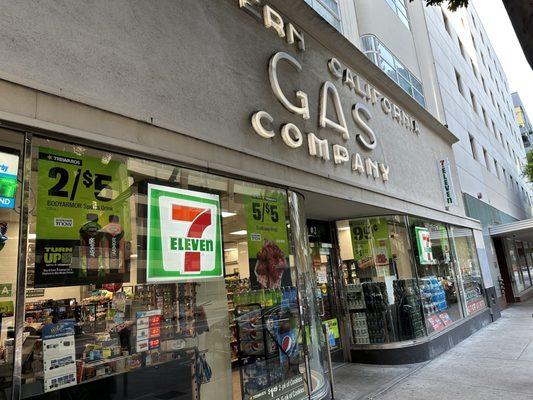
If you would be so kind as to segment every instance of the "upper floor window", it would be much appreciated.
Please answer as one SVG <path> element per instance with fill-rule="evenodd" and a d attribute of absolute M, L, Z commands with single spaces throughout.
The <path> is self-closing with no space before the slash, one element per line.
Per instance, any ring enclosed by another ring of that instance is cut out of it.
<path fill-rule="evenodd" d="M 462 79 L 459 73 L 454 69 L 456 81 L 457 86 L 460 93 L 464 96 L 464 91 L 462 81 Z"/>
<path fill-rule="evenodd" d="M 459 47 L 462 56 L 466 61 L 467 57 L 466 53 L 464 47 L 464 46 L 461 40 L 459 39 L 458 41 Z"/>
<path fill-rule="evenodd" d="M 422 84 L 376 37 L 372 35 L 365 35 L 361 37 L 362 46 L 364 54 L 368 57 L 406 92 L 418 102 L 421 106 L 425 107 L 425 102 Z"/>
<path fill-rule="evenodd" d="M 389 6 L 393 9 L 400 19 L 405 26 L 409 29 L 409 25 L 407 13 L 407 9 L 404 0 L 386 0 Z"/>
<path fill-rule="evenodd" d="M 481 79 L 483 87 L 485 92 L 487 93 L 487 85 L 486 87 L 485 78 L 484 80 L 483 76 L 481 76 Z"/>
<path fill-rule="evenodd" d="M 449 34 L 451 38 L 452 36 L 451 30 L 448 18 L 445 13 L 444 10 L 440 10 L 442 11 L 442 14 L 444 26 L 448 34 Z"/>
<path fill-rule="evenodd" d="M 471 90 L 469 91 L 470 95 L 471 103 L 473 109 L 477 114 L 478 112 L 477 102 L 475 96 Z"/>
<path fill-rule="evenodd" d="M 314 10 L 339 31 L 341 31 L 341 21 L 339 7 L 339 0 L 305 0 Z"/>

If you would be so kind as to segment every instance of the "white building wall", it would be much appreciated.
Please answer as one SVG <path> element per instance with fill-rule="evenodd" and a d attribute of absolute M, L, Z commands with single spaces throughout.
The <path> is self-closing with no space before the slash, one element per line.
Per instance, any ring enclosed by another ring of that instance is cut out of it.
<path fill-rule="evenodd" d="M 424 0 L 404 0 L 408 11 L 409 29 L 402 23 L 390 5 L 395 0 L 313 0 L 318 1 L 337 1 L 341 6 L 341 32 L 360 49 L 361 43 L 357 36 L 373 34 L 422 82 L 427 110 L 450 129 L 460 140 L 453 148 L 462 192 L 476 198 L 515 219 L 531 218 L 531 195 L 526 182 L 522 177 L 522 169 L 525 162 L 525 151 L 514 112 L 511 93 L 506 76 L 477 14 L 474 7 L 483 0 L 472 0 L 470 6 L 452 13 L 444 7 L 426 7 Z M 499 277 L 499 270 L 490 239 L 484 225 L 486 258 L 494 282 Z M 462 94 L 459 90 L 455 71 L 460 75 Z M 444 15 L 448 22 L 448 31 L 445 27 Z M 463 48 L 461 52 L 459 41 Z"/>
<path fill-rule="evenodd" d="M 522 179 L 521 164 L 525 157 L 525 153 L 513 111 L 505 75 L 476 14 L 471 5 L 468 9 L 461 9 L 454 13 L 439 7 L 428 7 L 426 11 L 428 31 L 432 46 L 435 64 L 447 122 L 449 129 L 460 138 L 460 142 L 454 145 L 456 160 L 459 171 L 462 190 L 516 219 L 523 219 L 529 216 L 529 197 L 526 193 L 526 182 Z M 460 75 L 464 94 L 460 93 L 455 75 L 455 70 Z M 443 13 L 448 20 L 450 33 L 444 28 Z M 472 151 L 469 134 L 474 140 L 475 159 Z M 459 39 L 463 45 L 465 57 L 460 52 Z M 474 95 L 476 104 L 474 109 L 471 99 L 470 92 Z M 487 155 L 488 167 L 485 159 L 484 150 Z"/>

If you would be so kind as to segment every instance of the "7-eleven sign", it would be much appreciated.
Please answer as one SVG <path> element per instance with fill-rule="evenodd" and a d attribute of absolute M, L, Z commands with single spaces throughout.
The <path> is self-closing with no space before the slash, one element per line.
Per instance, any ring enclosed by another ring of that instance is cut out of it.
<path fill-rule="evenodd" d="M 148 184 L 148 215 L 147 282 L 166 281 L 194 280 L 223 276 L 221 227 L 220 220 L 220 204 L 218 195 L 180 189 L 158 185 Z"/>

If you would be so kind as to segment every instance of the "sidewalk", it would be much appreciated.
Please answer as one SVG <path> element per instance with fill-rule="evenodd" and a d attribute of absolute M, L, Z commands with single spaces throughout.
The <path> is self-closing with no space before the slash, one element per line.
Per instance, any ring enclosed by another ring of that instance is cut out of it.
<path fill-rule="evenodd" d="M 470 400 L 533 399 L 533 300 L 515 305 L 502 312 L 501 318 L 473 335 L 452 349 L 430 362 L 415 365 L 395 366 L 383 366 L 352 364 L 345 364 L 335 370 L 337 400 L 373 399 L 388 400 L 422 400 L 433 399 L 438 400 L 459 399 Z"/>

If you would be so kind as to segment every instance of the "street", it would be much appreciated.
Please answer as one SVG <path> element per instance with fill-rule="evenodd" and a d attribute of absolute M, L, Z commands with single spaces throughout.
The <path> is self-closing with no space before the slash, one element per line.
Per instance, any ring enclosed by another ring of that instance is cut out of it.
<path fill-rule="evenodd" d="M 449 351 L 429 362 L 415 365 L 397 366 L 373 366 L 358 364 L 345 364 L 335 370 L 337 399 L 341 400 L 364 399 L 402 400 L 413 399 L 458 399 L 472 400 L 481 399 L 533 399 L 533 390 L 530 379 L 533 375 L 533 300 L 522 303 L 518 303 L 503 311 L 501 319 L 479 331 Z"/>

